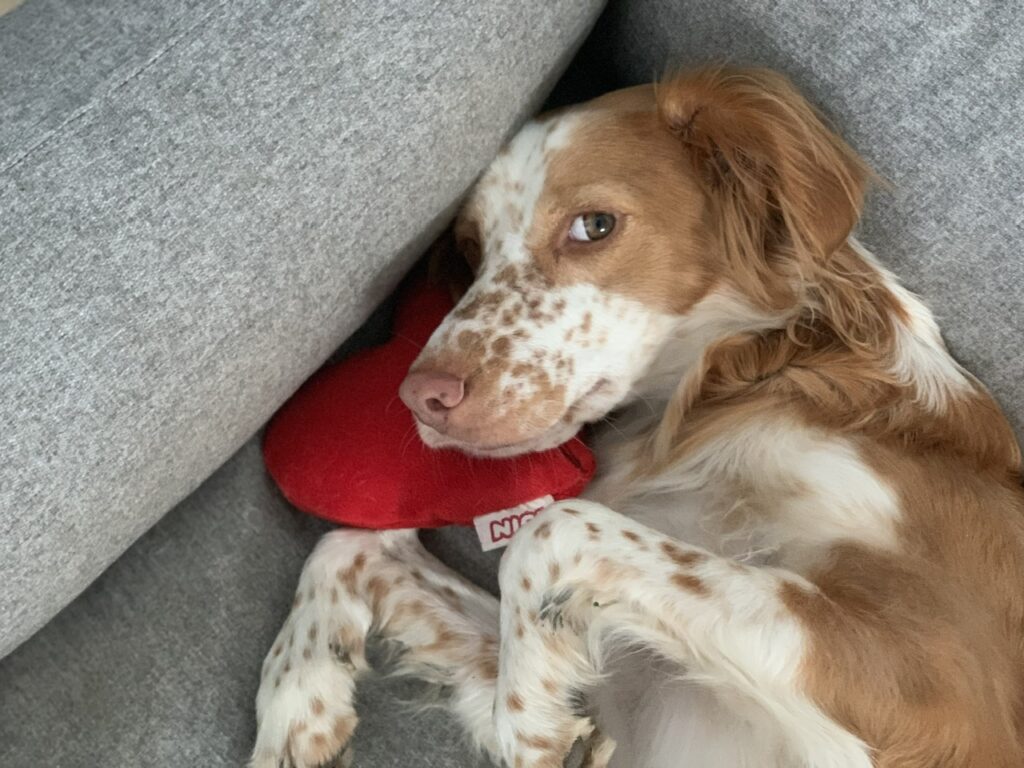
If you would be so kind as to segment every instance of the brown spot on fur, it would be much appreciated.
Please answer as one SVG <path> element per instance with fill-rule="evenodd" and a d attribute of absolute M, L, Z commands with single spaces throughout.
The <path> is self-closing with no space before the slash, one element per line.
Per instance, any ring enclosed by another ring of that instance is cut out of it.
<path fill-rule="evenodd" d="M 498 675 L 498 664 L 496 658 L 486 657 L 481 659 L 478 666 L 481 677 L 486 680 L 495 680 Z"/>
<path fill-rule="evenodd" d="M 447 650 L 458 638 L 457 634 L 443 625 L 438 624 L 435 628 L 436 635 L 433 642 L 422 647 L 421 651 L 428 654 L 435 651 L 440 651 Z"/>
<path fill-rule="evenodd" d="M 421 600 L 412 600 L 408 605 L 409 611 L 416 616 L 421 616 L 428 613 L 427 605 Z"/>
<path fill-rule="evenodd" d="M 663 553 L 677 565 L 681 567 L 691 567 L 703 561 L 706 557 L 699 552 L 687 551 L 682 550 L 678 545 L 670 542 L 664 542 L 660 545 Z"/>
<path fill-rule="evenodd" d="M 388 589 L 387 585 L 383 579 L 379 576 L 372 576 L 367 583 L 366 587 L 369 593 L 370 603 L 375 610 L 382 604 L 383 600 L 387 593 Z"/>
<path fill-rule="evenodd" d="M 506 358 L 508 355 L 511 348 L 511 342 L 508 336 L 501 336 L 493 340 L 491 347 L 492 353 L 499 358 Z"/>
<path fill-rule="evenodd" d="M 529 364 L 523 363 L 517 363 L 511 370 L 511 375 L 516 378 L 525 379 L 532 373 L 533 369 Z"/>
<path fill-rule="evenodd" d="M 542 681 L 542 686 L 547 693 L 551 695 L 556 695 L 560 689 L 557 683 L 553 679 L 549 678 L 544 678 Z"/>
<path fill-rule="evenodd" d="M 561 509 L 566 515 L 577 516 L 581 514 L 578 509 L 563 506 Z"/>
<path fill-rule="evenodd" d="M 459 334 L 456 340 L 457 346 L 464 352 L 472 351 L 480 347 L 483 340 L 481 334 L 475 331 L 463 330 Z"/>
<path fill-rule="evenodd" d="M 355 724 L 352 718 L 343 716 L 338 716 L 335 720 L 333 728 L 333 734 L 336 740 L 341 744 L 347 743 L 353 734 L 355 728 Z"/>
<path fill-rule="evenodd" d="M 336 574 L 337 578 L 343 585 L 349 594 L 355 594 L 357 589 L 358 571 L 354 566 L 344 569 L 338 569 Z"/>
<path fill-rule="evenodd" d="M 600 533 L 600 527 L 592 522 L 586 522 L 586 528 L 589 534 L 589 538 L 592 540 L 598 540 Z"/>
<path fill-rule="evenodd" d="M 509 265 L 501 269 L 494 278 L 496 283 L 511 286 L 515 285 L 518 278 L 518 269 L 513 265 Z"/>
<path fill-rule="evenodd" d="M 529 736 L 517 734 L 521 743 L 530 748 L 540 751 L 552 751 L 556 749 L 556 743 L 548 737 L 540 736 Z"/>
<path fill-rule="evenodd" d="M 632 542 L 637 544 L 641 543 L 642 539 L 639 535 L 632 531 L 624 530 L 622 533 L 623 537 Z"/>
<path fill-rule="evenodd" d="M 508 695 L 506 702 L 508 710 L 512 712 L 522 712 L 525 708 L 523 700 L 518 694 L 514 692 Z"/>
<path fill-rule="evenodd" d="M 549 577 L 552 582 L 557 581 L 560 576 L 560 567 L 558 563 L 554 561 L 549 564 Z"/>
<path fill-rule="evenodd" d="M 523 576 L 521 583 L 522 588 L 525 592 L 529 592 L 532 586 L 532 582 L 528 576 Z"/>
<path fill-rule="evenodd" d="M 692 574 L 684 572 L 679 572 L 672 575 L 670 579 L 673 584 L 681 589 L 685 590 L 704 597 L 710 595 L 710 591 L 704 582 L 700 579 Z"/>
<path fill-rule="evenodd" d="M 346 624 L 341 627 L 338 633 L 338 637 L 343 647 L 347 648 L 351 648 L 357 645 L 362 639 L 358 630 L 351 625 Z"/>
<path fill-rule="evenodd" d="M 507 220 L 507 224 L 514 229 L 521 227 L 523 225 L 524 217 L 523 210 L 519 207 L 510 203 L 505 206 L 505 216 Z"/>
<path fill-rule="evenodd" d="M 498 643 L 496 638 L 485 636 L 481 641 L 480 657 L 478 662 L 478 666 L 481 676 L 486 680 L 493 680 L 497 678 L 498 672 Z"/>
<path fill-rule="evenodd" d="M 551 531 L 551 527 L 549 522 L 545 521 L 537 525 L 536 529 L 534 531 L 534 536 L 539 539 L 546 539 L 550 537 Z"/>

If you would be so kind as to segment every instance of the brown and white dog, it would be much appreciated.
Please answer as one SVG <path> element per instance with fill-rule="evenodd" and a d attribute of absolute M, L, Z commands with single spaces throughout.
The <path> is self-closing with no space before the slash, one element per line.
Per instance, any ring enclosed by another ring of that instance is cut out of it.
<path fill-rule="evenodd" d="M 455 228 L 476 279 L 417 360 L 402 390 L 426 443 L 482 454 L 512 454 L 556 446 L 586 423 L 606 422 L 596 445 L 602 474 L 583 499 L 555 504 L 520 532 L 502 560 L 500 604 L 425 554 L 414 533 L 334 532 L 325 537 L 305 566 L 293 611 L 266 660 L 257 703 L 258 735 L 253 766 L 316 766 L 345 751 L 356 724 L 352 695 L 370 629 L 400 644 L 404 669 L 450 688 L 449 704 L 482 749 L 511 768 L 556 768 L 581 738 L 587 765 L 631 768 L 808 766 L 833 768 L 1018 767 L 1024 765 L 1024 497 L 1019 446 L 993 398 L 946 351 L 931 313 L 851 237 L 869 174 L 861 162 L 783 77 L 769 72 L 710 69 L 606 96 L 531 122 L 500 154 L 467 200 Z"/>

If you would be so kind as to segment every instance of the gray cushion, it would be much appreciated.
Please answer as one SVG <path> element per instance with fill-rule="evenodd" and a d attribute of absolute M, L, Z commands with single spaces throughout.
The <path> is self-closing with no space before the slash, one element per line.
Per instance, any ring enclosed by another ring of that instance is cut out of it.
<path fill-rule="evenodd" d="M 1024 333 L 1024 207 L 1024 45 L 1024 4 L 1010 2 L 966 3 L 952 2 L 915 3 L 778 0 L 631 0 L 611 4 L 571 69 L 567 81 L 592 92 L 650 80 L 674 66 L 724 60 L 773 67 L 789 74 L 834 120 L 840 130 L 892 185 L 873 194 L 860 232 L 861 240 L 934 309 L 953 354 L 993 390 L 1020 435 L 1024 437 L 1024 358 L 1019 351 Z"/>
<path fill-rule="evenodd" d="M 597 0 L 568 0 L 339 3 L 313 0 L 206 3 L 195 0 L 31 0 L 0 21 L 0 329 L 0 655 L 14 647 L 86 586 L 135 539 L 237 449 L 382 299 L 515 124 L 532 111 L 600 9 Z"/>

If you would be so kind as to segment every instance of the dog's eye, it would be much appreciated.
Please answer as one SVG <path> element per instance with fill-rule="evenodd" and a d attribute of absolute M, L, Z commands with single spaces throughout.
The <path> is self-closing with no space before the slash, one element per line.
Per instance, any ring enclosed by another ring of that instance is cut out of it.
<path fill-rule="evenodd" d="M 615 226 L 615 218 L 612 214 L 600 212 L 594 212 L 577 216 L 572 222 L 569 233 L 570 239 L 580 242 L 589 242 L 603 239 L 611 233 Z"/>

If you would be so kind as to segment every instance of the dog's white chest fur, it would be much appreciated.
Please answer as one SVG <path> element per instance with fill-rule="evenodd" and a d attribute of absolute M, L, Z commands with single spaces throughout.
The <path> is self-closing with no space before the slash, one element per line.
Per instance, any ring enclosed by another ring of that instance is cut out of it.
<path fill-rule="evenodd" d="M 867 465 L 853 441 L 782 418 L 762 417 L 717 435 L 658 475 L 637 477 L 636 445 L 622 442 L 618 432 L 635 415 L 625 414 L 626 423 L 600 434 L 596 442 L 600 475 L 584 495 L 671 536 L 689 541 L 720 555 L 763 563 L 782 564 L 800 571 L 805 552 L 821 551 L 837 540 L 855 541 L 886 549 L 894 547 L 900 505 L 892 489 Z"/>
<path fill-rule="evenodd" d="M 782 419 L 759 419 L 721 434 L 655 477 L 636 478 L 635 446 L 622 438 L 631 431 L 631 419 L 643 419 L 644 405 L 621 415 L 615 426 L 598 433 L 596 445 L 600 475 L 584 495 L 665 534 L 741 562 L 805 572 L 832 541 L 852 540 L 887 549 L 894 546 L 900 505 L 893 491 L 872 471 L 851 441 Z M 752 755 L 758 756 L 757 767 L 794 765 L 792 752 L 769 713 L 725 687 L 692 680 L 677 668 L 669 670 L 651 653 L 625 647 L 609 665 L 611 673 L 597 697 L 598 721 L 618 745 L 611 767 L 677 768 L 682 753 L 689 768 L 747 766 Z"/>

